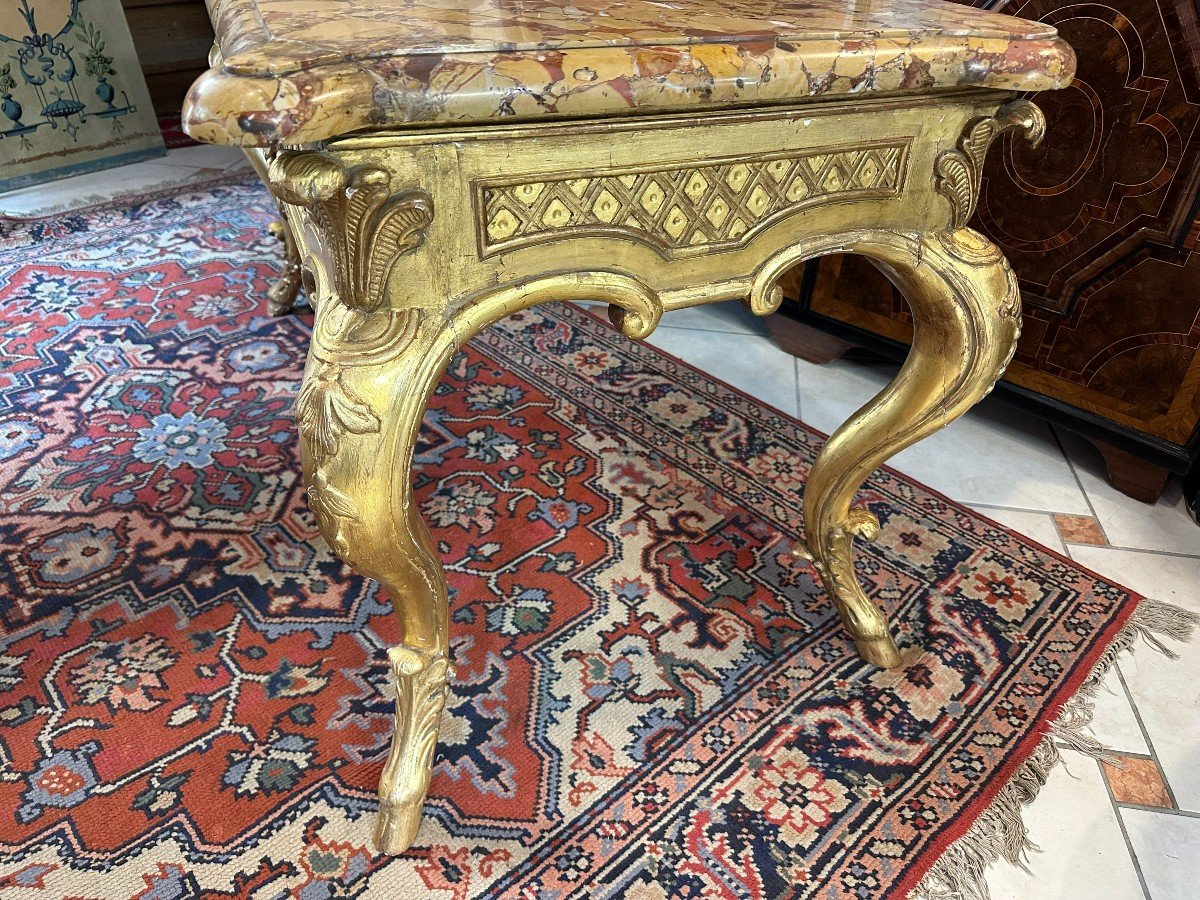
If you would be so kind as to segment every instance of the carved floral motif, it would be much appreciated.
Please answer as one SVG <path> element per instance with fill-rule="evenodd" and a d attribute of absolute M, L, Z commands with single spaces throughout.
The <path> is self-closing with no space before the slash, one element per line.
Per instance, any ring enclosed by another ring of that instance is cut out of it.
<path fill-rule="evenodd" d="M 305 379 L 297 401 L 296 420 L 301 434 L 313 444 L 314 449 L 326 455 L 333 455 L 338 452 L 342 436 L 346 433 L 358 434 L 379 433 L 381 425 L 380 420 L 367 404 L 343 383 L 341 367 L 336 364 L 314 361 L 313 370 Z"/>

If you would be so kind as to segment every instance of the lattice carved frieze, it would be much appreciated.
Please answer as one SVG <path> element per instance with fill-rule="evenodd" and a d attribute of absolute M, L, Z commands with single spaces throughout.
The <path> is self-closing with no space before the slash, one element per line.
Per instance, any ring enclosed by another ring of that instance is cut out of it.
<path fill-rule="evenodd" d="M 798 210 L 828 203 L 899 195 L 906 173 L 909 139 L 883 143 L 721 160 L 709 164 L 567 175 L 553 178 L 489 181 L 477 185 L 475 200 L 481 252 L 484 257 L 557 237 L 611 235 L 627 237 L 650 245 L 667 258 L 740 246 L 771 222 Z"/>

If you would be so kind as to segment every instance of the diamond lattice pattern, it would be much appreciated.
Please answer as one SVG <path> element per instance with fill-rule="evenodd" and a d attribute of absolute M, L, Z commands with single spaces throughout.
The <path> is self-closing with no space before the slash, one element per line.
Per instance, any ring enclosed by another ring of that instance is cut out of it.
<path fill-rule="evenodd" d="M 704 166 L 489 186 L 483 192 L 486 245 L 492 250 L 525 237 L 568 229 L 610 229 L 636 232 L 671 250 L 737 243 L 757 225 L 787 210 L 849 195 L 885 196 L 896 192 L 901 184 L 905 144 L 745 161 L 741 160 Z"/>

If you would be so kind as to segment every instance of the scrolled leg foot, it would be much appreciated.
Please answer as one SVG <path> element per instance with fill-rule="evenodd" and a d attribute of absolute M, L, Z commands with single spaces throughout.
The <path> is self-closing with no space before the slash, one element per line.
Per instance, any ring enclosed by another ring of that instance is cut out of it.
<path fill-rule="evenodd" d="M 402 645 L 389 650 L 389 660 L 396 687 L 397 695 L 393 740 L 379 785 L 380 804 L 375 833 L 376 846 L 384 853 L 401 854 L 413 844 L 421 822 L 423 803 L 429 785 L 438 732 L 438 722 L 447 699 L 449 667 L 445 654 L 440 652 L 428 652 Z"/>
<path fill-rule="evenodd" d="M 1001 252 L 977 232 L 965 228 L 922 236 L 897 234 L 865 240 L 855 247 L 884 271 L 910 303 L 915 325 L 911 353 L 893 381 L 835 432 L 817 458 L 806 484 L 804 502 L 807 538 L 795 552 L 812 561 L 864 660 L 887 668 L 903 662 L 883 613 L 857 582 L 853 559 L 853 537 L 875 539 L 880 523 L 868 510 L 851 507 L 855 492 L 868 475 L 891 456 L 952 422 L 989 392 L 1012 357 L 1020 329 L 1020 299 L 1016 279 Z"/>
<path fill-rule="evenodd" d="M 267 229 L 273 236 L 284 243 L 285 251 L 285 264 L 279 276 L 268 292 L 268 311 L 274 316 L 285 315 L 293 309 L 302 283 L 302 267 L 299 252 L 290 227 L 285 220 L 280 219 L 270 224 Z"/>
<path fill-rule="evenodd" d="M 797 556 L 813 563 L 842 618 L 843 622 L 854 638 L 860 657 L 873 664 L 888 668 L 900 665 L 900 653 L 891 635 L 886 618 L 881 611 L 866 595 L 857 581 L 854 571 L 852 540 L 856 534 L 871 541 L 878 535 L 879 524 L 875 516 L 863 509 L 850 509 L 844 519 L 827 528 L 820 535 L 814 534 L 808 542 L 800 542 L 793 551 Z"/>

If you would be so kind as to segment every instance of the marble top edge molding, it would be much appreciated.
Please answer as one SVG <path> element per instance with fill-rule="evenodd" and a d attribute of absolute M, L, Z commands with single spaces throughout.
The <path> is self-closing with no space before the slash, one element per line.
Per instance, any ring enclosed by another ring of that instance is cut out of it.
<path fill-rule="evenodd" d="M 250 146 L 309 143 L 357 132 L 436 123 L 470 125 L 549 118 L 666 114 L 714 108 L 774 105 L 839 94 L 929 91 L 972 86 L 1005 90 L 1034 91 L 1067 86 L 1074 75 L 1074 54 L 1051 26 L 936 0 L 578 0 L 273 0 L 207 0 L 219 47 L 214 66 L 195 83 L 184 106 L 184 130 L 205 142 Z"/>

